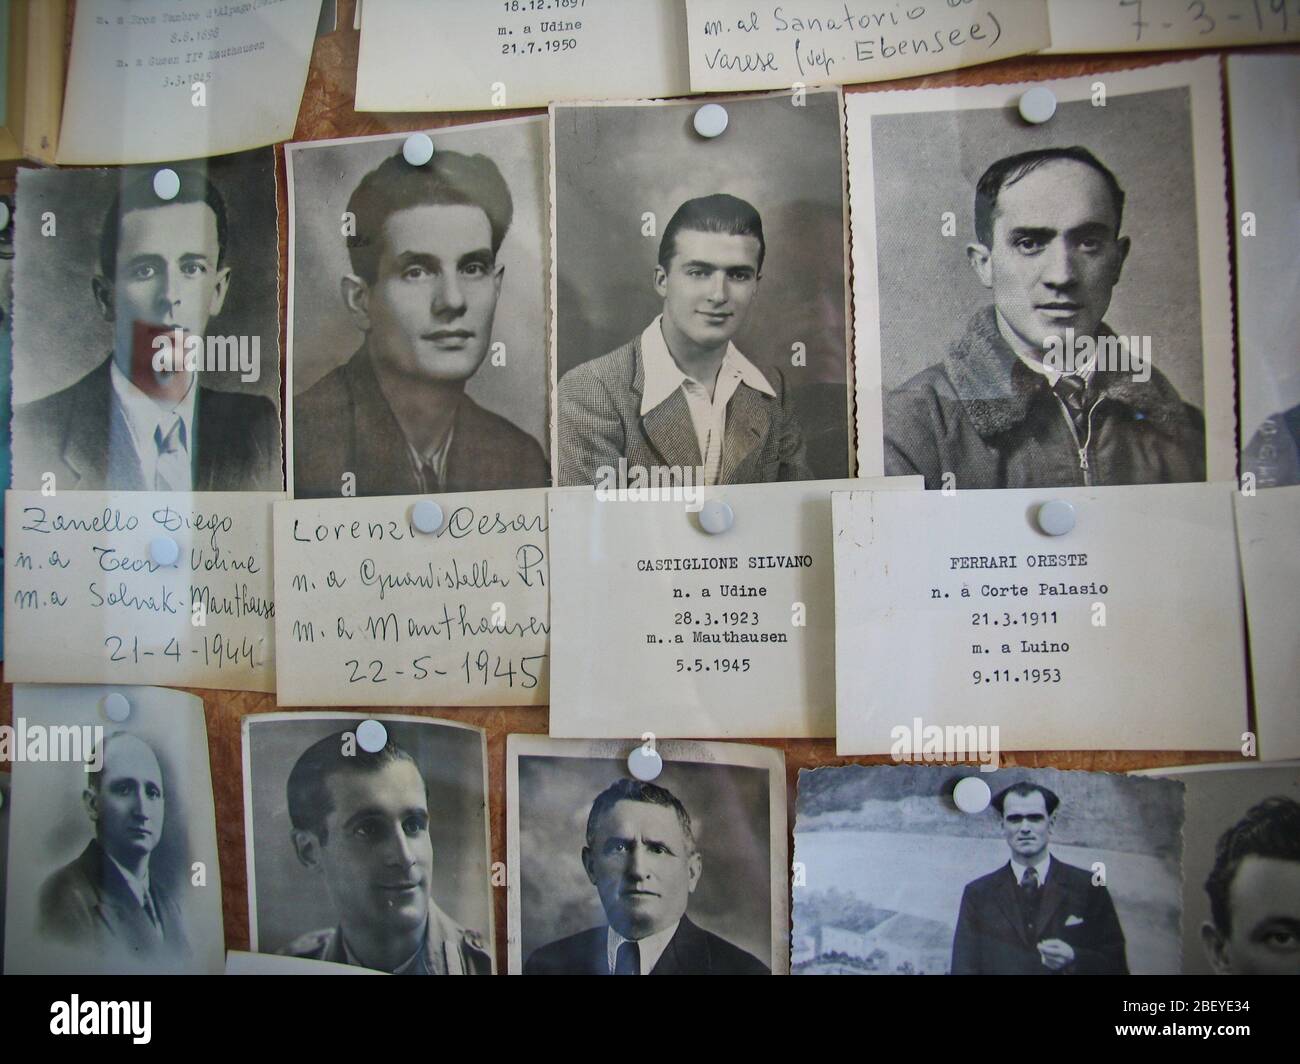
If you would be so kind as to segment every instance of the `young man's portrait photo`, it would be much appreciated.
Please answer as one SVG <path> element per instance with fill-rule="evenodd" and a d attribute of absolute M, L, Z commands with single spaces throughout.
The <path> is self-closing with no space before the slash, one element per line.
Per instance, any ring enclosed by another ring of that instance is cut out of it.
<path fill-rule="evenodd" d="M 1017 114 L 1011 89 L 1000 86 L 912 93 L 865 94 L 850 103 L 850 168 L 854 199 L 856 329 L 860 402 L 859 451 L 865 472 L 923 475 L 929 489 L 1060 487 L 1198 482 L 1233 475 L 1232 360 L 1223 154 L 1218 140 L 1218 70 L 1195 63 L 1107 76 L 1102 92 L 1090 78 L 1051 82 L 1061 102 L 1050 122 L 1032 126 Z"/>
<path fill-rule="evenodd" d="M 287 152 L 291 196 L 290 357 L 292 491 L 297 498 L 388 495 L 544 487 L 550 478 L 543 444 L 546 422 L 544 153 L 544 120 L 525 119 L 434 132 L 432 158 L 418 165 L 406 160 L 403 135 L 292 145 Z"/>
<path fill-rule="evenodd" d="M 247 718 L 244 727 L 245 787 L 252 941 L 254 950 L 402 975 L 491 975 L 494 965 L 487 861 L 486 780 L 482 731 L 464 726 L 412 717 L 383 717 L 383 743 L 370 750 L 358 736 L 359 719 L 343 714 L 271 714 Z"/>
<path fill-rule="evenodd" d="M 266 149 L 216 159 L 110 170 L 22 171 L 19 181 L 29 211 L 20 220 L 17 237 L 24 264 L 15 288 L 13 461 L 15 487 L 81 490 L 187 491 L 280 490 L 282 486 L 277 287 L 278 252 L 273 151 Z M 163 168 L 175 175 L 174 189 L 157 179 Z"/>
<path fill-rule="evenodd" d="M 554 174 L 553 228 L 555 353 L 554 437 L 556 484 L 597 484 L 638 474 L 665 484 L 733 484 L 844 477 L 850 472 L 846 300 L 846 224 L 840 97 L 837 90 L 729 100 L 726 134 L 710 141 L 692 129 L 692 105 L 660 103 L 553 107 L 552 115 Z"/>

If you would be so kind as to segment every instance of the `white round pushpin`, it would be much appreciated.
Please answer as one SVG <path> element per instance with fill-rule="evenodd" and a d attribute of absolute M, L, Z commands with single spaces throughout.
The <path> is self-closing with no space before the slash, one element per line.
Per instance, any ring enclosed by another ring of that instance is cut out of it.
<path fill-rule="evenodd" d="M 636 747 L 629 755 L 627 761 L 629 770 L 636 779 L 647 782 L 652 781 L 661 774 L 663 767 L 663 760 L 660 754 L 655 750 L 644 745 Z"/>
<path fill-rule="evenodd" d="M 437 503 L 430 500 L 421 500 L 412 506 L 411 522 L 418 531 L 428 534 L 436 533 L 443 525 L 443 510 Z"/>
<path fill-rule="evenodd" d="M 719 534 L 727 531 L 734 525 L 734 512 L 728 503 L 718 500 L 709 500 L 704 503 L 699 512 L 699 521 L 702 528 L 710 534 Z"/>
<path fill-rule="evenodd" d="M 170 567 L 175 565 L 180 555 L 180 547 L 173 538 L 166 536 L 160 536 L 152 539 L 149 545 L 150 556 L 155 565 L 162 567 Z"/>
<path fill-rule="evenodd" d="M 359 724 L 356 730 L 356 736 L 358 744 L 365 752 L 376 753 L 384 749 L 388 741 L 388 735 L 385 726 L 379 721 L 372 719 L 367 719 Z"/>
<path fill-rule="evenodd" d="M 729 120 L 728 112 L 721 104 L 709 103 L 699 107 L 695 113 L 693 121 L 696 132 L 700 135 L 707 138 L 715 138 L 723 133 L 727 127 Z"/>
<path fill-rule="evenodd" d="M 102 698 L 101 705 L 105 716 L 110 720 L 117 723 L 121 723 L 127 720 L 131 712 L 131 707 L 127 698 L 118 692 L 111 692 Z"/>
<path fill-rule="evenodd" d="M 156 195 L 163 200 L 172 200 L 179 194 L 181 184 L 179 175 L 173 170 L 169 168 L 163 168 L 156 172 L 153 179 L 153 187 Z"/>
<path fill-rule="evenodd" d="M 1059 536 L 1064 535 L 1073 530 L 1076 519 L 1074 506 L 1066 500 L 1052 500 L 1041 505 L 1038 510 L 1037 521 L 1040 528 L 1046 535 Z"/>
<path fill-rule="evenodd" d="M 9 206 L 0 200 L 0 232 L 8 227 L 10 218 Z"/>
<path fill-rule="evenodd" d="M 960 780 L 954 788 L 953 797 L 955 803 L 959 809 L 968 814 L 974 814 L 982 812 L 990 806 L 991 792 L 987 783 L 978 777 L 969 776 Z"/>
<path fill-rule="evenodd" d="M 405 141 L 403 145 L 403 157 L 411 166 L 421 166 L 431 161 L 434 151 L 434 146 L 430 137 L 424 133 L 412 133 Z"/>
<path fill-rule="evenodd" d="M 1042 124 L 1052 118 L 1057 108 L 1057 100 L 1052 90 L 1044 86 L 1034 86 L 1021 95 L 1018 106 L 1019 112 L 1025 121 L 1034 124 Z"/>

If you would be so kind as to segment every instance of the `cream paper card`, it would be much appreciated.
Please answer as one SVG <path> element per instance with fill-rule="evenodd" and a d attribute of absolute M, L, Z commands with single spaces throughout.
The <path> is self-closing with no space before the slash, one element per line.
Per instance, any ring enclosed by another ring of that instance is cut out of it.
<path fill-rule="evenodd" d="M 700 489 L 700 501 L 719 500 L 732 508 L 734 527 L 716 536 L 705 532 L 682 498 L 642 501 L 634 492 L 554 492 L 549 499 L 553 566 L 552 620 L 559 635 L 553 653 L 550 734 L 565 737 L 624 737 L 651 732 L 666 737 L 828 737 L 835 734 L 834 643 L 834 579 L 831 528 L 831 491 L 865 488 L 920 490 L 920 477 L 726 486 Z"/>
<path fill-rule="evenodd" d="M 797 0 L 793 3 L 736 4 L 733 0 L 686 0 L 691 88 L 696 92 L 789 88 L 793 84 L 846 84 L 897 79 L 980 64 L 1044 49 L 1050 41 L 1046 0 L 966 0 L 962 3 L 899 4 L 882 1 L 846 3 L 841 0 Z"/>
<path fill-rule="evenodd" d="M 183 493 L 67 491 L 48 497 L 36 491 L 8 491 L 5 504 L 6 679 L 12 682 L 165 684 L 191 687 L 268 692 L 275 689 L 274 601 L 271 568 L 271 504 L 282 494 L 239 492 Z M 161 565 L 152 558 L 151 543 L 170 538 L 180 550 L 174 565 Z"/>
<path fill-rule="evenodd" d="M 1245 592 L 1255 713 L 1259 742 L 1258 756 L 1270 760 L 1300 757 L 1300 632 L 1300 555 L 1296 551 L 1297 531 L 1300 527 L 1300 485 L 1261 490 L 1252 496 L 1234 496 L 1238 541 Z"/>
<path fill-rule="evenodd" d="M 277 593 L 283 598 L 276 619 L 283 655 L 279 664 L 277 694 L 280 705 L 366 706 L 435 705 L 539 705 L 548 702 L 548 573 L 546 489 L 435 495 L 445 519 L 437 533 L 419 533 L 412 524 L 412 508 L 423 496 L 283 502 L 275 507 Z"/>
<path fill-rule="evenodd" d="M 13 812 L 10 823 L 5 962 L 6 974 L 221 974 L 224 965 L 222 889 L 203 699 L 186 693 L 154 687 L 14 686 Z M 155 919 L 136 907 L 127 882 L 108 858 L 136 873 L 148 891 Z M 100 772 L 97 796 L 90 772 Z"/>
<path fill-rule="evenodd" d="M 582 0 L 578 2 L 467 3 L 462 0 L 386 0 L 363 7 L 355 108 L 359 111 L 448 111 L 545 106 L 552 101 L 686 95 L 690 90 L 681 0 Z"/>
<path fill-rule="evenodd" d="M 58 156 L 59 164 L 126 164 L 221 155 L 286 140 L 293 135 L 321 7 L 320 0 L 280 0 L 273 4 L 235 3 L 214 4 L 209 0 L 82 0 L 77 4 Z"/>
<path fill-rule="evenodd" d="M 996 727 L 1001 750 L 1237 749 L 1246 726 L 1245 648 L 1232 516 L 1232 484 L 995 491 L 835 493 L 837 751 L 841 754 L 890 753 L 900 727 L 911 733 L 915 719 L 944 729 Z M 1074 506 L 1076 526 L 1064 536 L 1046 536 L 1037 526 L 1039 506 L 1057 499 Z"/>
<path fill-rule="evenodd" d="M 1213 48 L 1276 43 L 1300 40 L 1300 5 L 1291 0 L 1079 0 L 1049 0 L 1051 46 L 1043 50 L 1048 53 L 1091 53 Z"/>

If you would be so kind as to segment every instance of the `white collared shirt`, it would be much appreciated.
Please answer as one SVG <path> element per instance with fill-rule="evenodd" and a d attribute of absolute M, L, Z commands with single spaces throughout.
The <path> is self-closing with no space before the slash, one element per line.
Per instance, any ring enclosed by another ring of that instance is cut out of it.
<path fill-rule="evenodd" d="M 196 443 L 194 427 L 197 398 L 197 374 L 192 374 L 189 389 L 176 404 L 160 403 L 146 394 L 129 380 L 113 359 L 110 371 L 115 403 L 127 426 L 142 472 L 145 490 L 154 490 L 159 456 L 154 431 L 161 426 L 166 435 L 174 415 L 179 415 L 184 428 L 191 470 L 189 483 L 172 485 L 173 490 L 193 490 L 192 469 Z"/>
<path fill-rule="evenodd" d="M 145 905 L 145 901 L 149 888 L 149 876 L 147 866 L 143 878 L 137 877 L 123 866 L 105 850 L 103 851 L 110 861 L 122 876 L 131 892 L 142 909 Z"/>
<path fill-rule="evenodd" d="M 1031 866 L 1036 869 L 1038 876 L 1038 884 L 1041 888 L 1046 882 L 1051 862 L 1050 853 L 1045 849 L 1040 859 Z M 1012 857 L 1011 862 L 1011 869 L 1018 885 L 1022 884 L 1024 875 L 1031 865 L 1021 863 Z"/>
<path fill-rule="evenodd" d="M 433 450 L 423 457 L 407 439 L 408 451 L 417 480 L 422 492 L 446 491 L 446 476 L 447 460 L 455 428 L 454 423 L 441 443 Z M 424 473 L 426 465 L 433 468 L 436 474 L 438 483 L 434 485 L 427 483 Z"/>
<path fill-rule="evenodd" d="M 740 385 L 744 384 L 773 398 L 776 393 L 764 374 L 729 342 L 721 364 L 711 399 L 706 387 L 683 373 L 674 360 L 662 332 L 662 315 L 655 318 L 640 336 L 644 371 L 644 384 L 640 412 L 643 417 L 681 388 L 686 398 L 704 467 L 704 483 L 711 486 L 717 482 L 722 462 L 722 447 L 725 435 L 727 405 Z"/>
<path fill-rule="evenodd" d="M 1050 388 L 1054 389 L 1060 378 L 1066 374 L 1046 364 L 1040 359 L 1035 359 L 1024 354 L 1012 337 L 1008 335 L 1010 327 L 1006 322 L 1000 310 L 996 310 L 997 325 L 1001 334 L 1021 362 L 1036 373 L 1046 378 Z M 1095 348 L 1092 355 L 1082 366 L 1076 367 L 1075 373 L 1070 375 L 1081 377 L 1085 384 L 1089 383 L 1095 369 L 1096 353 Z"/>
<path fill-rule="evenodd" d="M 636 941 L 639 951 L 640 975 L 647 975 L 651 973 L 678 929 L 680 920 L 666 929 Z M 615 974 L 618 948 L 625 942 L 633 941 L 622 937 L 610 926 L 607 932 L 607 961 L 609 974 Z"/>

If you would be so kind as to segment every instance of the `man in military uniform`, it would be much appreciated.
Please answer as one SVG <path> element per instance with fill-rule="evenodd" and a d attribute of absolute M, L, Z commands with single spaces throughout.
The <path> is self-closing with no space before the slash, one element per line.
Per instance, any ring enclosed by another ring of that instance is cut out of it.
<path fill-rule="evenodd" d="M 337 732 L 318 741 L 302 754 L 289 775 L 287 793 L 293 844 L 300 863 L 322 878 L 339 920 L 337 926 L 307 933 L 280 950 L 281 954 L 354 965 L 395 974 L 491 974 L 492 958 L 484 937 L 462 927 L 441 910 L 431 895 L 433 854 L 429 831 L 430 814 L 426 784 L 413 758 L 391 740 L 376 754 L 359 749 L 349 732 Z"/>

